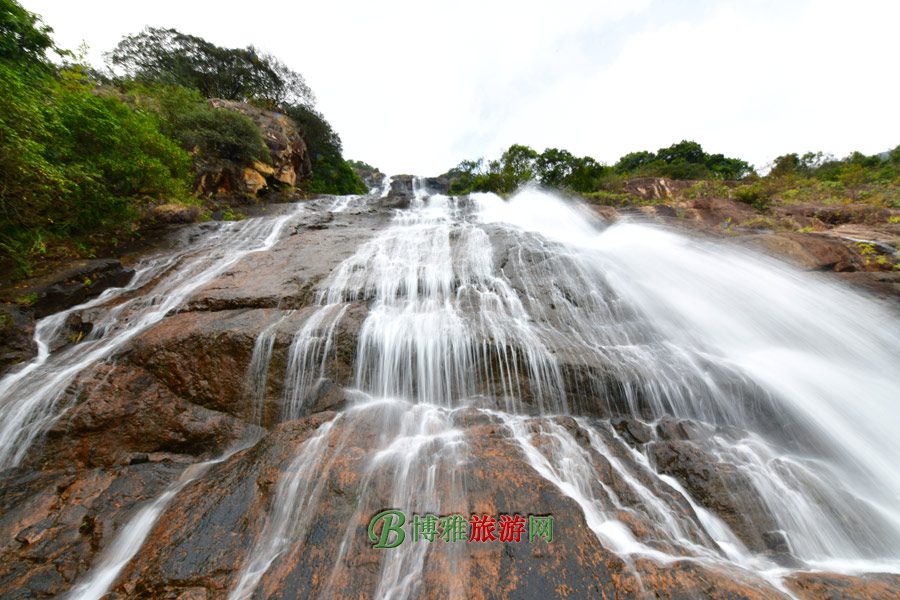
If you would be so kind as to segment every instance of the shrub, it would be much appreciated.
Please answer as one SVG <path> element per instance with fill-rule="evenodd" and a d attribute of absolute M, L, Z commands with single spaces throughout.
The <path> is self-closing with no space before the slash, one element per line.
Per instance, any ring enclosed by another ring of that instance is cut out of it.
<path fill-rule="evenodd" d="M 137 212 L 137 205 L 152 200 L 186 195 L 189 178 L 190 157 L 176 143 L 160 132 L 158 119 L 152 113 L 133 109 L 118 99 L 94 95 L 91 88 L 81 83 L 77 72 L 63 72 L 58 79 L 48 75 L 40 79 L 23 80 L 20 72 L 0 62 L 0 177 L 4 182 L 0 194 L 0 245 L 17 263 L 21 272 L 28 273 L 28 256 L 45 249 L 44 241 L 95 231 L 109 230 L 125 225 Z"/>
<path fill-rule="evenodd" d="M 243 114 L 225 109 L 217 109 L 201 104 L 184 113 L 174 117 L 174 135 L 186 149 L 197 149 L 201 158 L 218 158 L 225 159 L 244 166 L 249 166 L 255 161 L 272 164 L 272 160 L 259 129 L 250 118 Z"/>
<path fill-rule="evenodd" d="M 322 114 L 308 106 L 300 105 L 292 105 L 285 109 L 286 114 L 302 127 L 312 165 L 313 177 L 309 185 L 309 191 L 316 193 L 343 194 L 364 194 L 369 189 L 355 171 L 341 156 L 342 146 L 340 138 Z"/>
<path fill-rule="evenodd" d="M 761 212 L 767 210 L 769 206 L 772 192 L 761 183 L 757 182 L 752 184 L 740 187 L 735 190 L 735 197 L 740 201 L 749 204 Z"/>

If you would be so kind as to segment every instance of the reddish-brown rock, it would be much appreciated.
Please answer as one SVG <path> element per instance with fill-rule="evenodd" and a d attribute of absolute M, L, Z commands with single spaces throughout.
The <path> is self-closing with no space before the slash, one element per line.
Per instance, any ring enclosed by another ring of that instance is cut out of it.
<path fill-rule="evenodd" d="M 193 404 L 178 397 L 144 369 L 126 366 L 100 365 L 76 381 L 63 401 L 74 405 L 59 418 L 48 431 L 44 440 L 35 446 L 27 462 L 41 468 L 80 465 L 84 466 L 126 464 L 139 454 L 162 452 L 207 456 L 223 449 L 235 440 L 250 434 L 245 423 L 229 415 Z"/>
<path fill-rule="evenodd" d="M 114 539 L 116 534 L 145 502 L 159 494 L 186 466 L 169 460 L 107 469 L 100 468 L 35 471 L 18 470 L 5 472 L 0 478 L 0 597 L 4 600 L 53 597 L 70 588 L 74 581 L 86 573 L 98 554 Z"/>
<path fill-rule="evenodd" d="M 892 574 L 868 574 L 857 577 L 831 573 L 798 573 L 786 578 L 786 585 L 802 600 L 900 600 L 900 575 Z"/>
<path fill-rule="evenodd" d="M 859 261 L 856 255 L 839 240 L 822 235 L 810 233 L 779 233 L 744 236 L 738 239 L 739 243 L 784 260 L 795 266 L 805 270 L 831 270 L 840 272 L 857 270 Z"/>

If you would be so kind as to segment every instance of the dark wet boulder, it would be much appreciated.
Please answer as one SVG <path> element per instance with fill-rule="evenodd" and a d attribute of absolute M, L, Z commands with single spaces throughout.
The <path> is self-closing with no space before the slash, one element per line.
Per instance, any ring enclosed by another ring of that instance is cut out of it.
<path fill-rule="evenodd" d="M 75 580 L 85 575 L 97 558 L 146 501 L 160 494 L 181 472 L 185 465 L 170 461 L 158 461 L 129 467 L 32 471 L 18 469 L 0 473 L 0 599 L 40 598 L 57 596 L 69 589 Z"/>
<path fill-rule="evenodd" d="M 721 461 L 703 451 L 698 445 L 688 441 L 670 440 L 663 442 L 657 442 L 651 445 L 651 454 L 658 472 L 676 477 L 696 501 L 721 518 L 751 551 L 763 552 L 768 548 L 762 532 L 778 530 L 777 523 L 747 476 L 735 466 Z"/>
<path fill-rule="evenodd" d="M 29 309 L 11 304 L 0 304 L 0 377 L 8 370 L 15 365 L 32 358 L 37 355 L 37 345 L 34 339 L 35 322 L 33 312 Z"/>

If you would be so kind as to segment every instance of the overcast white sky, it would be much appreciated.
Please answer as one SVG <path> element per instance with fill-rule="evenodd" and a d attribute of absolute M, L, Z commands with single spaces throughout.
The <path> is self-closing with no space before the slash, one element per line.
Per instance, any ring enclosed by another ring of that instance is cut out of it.
<path fill-rule="evenodd" d="M 900 79 L 898 75 L 900 3 L 894 0 L 755 0 L 503 1 L 295 1 L 165 0 L 130 2 L 106 0 L 19 0 L 54 29 L 57 45 L 73 49 L 86 40 L 94 64 L 125 35 L 139 32 L 145 26 L 172 27 L 229 48 L 253 45 L 274 54 L 305 77 L 318 98 L 318 107 L 341 135 L 346 157 L 364 160 L 389 173 L 439 174 L 466 158 L 494 158 L 513 142 L 536 148 L 558 147 L 611 164 L 628 151 L 659 149 L 686 138 L 700 142 L 707 151 L 742 158 L 761 167 L 782 153 L 820 150 L 843 156 L 856 149 L 870 155 L 900 145 Z"/>

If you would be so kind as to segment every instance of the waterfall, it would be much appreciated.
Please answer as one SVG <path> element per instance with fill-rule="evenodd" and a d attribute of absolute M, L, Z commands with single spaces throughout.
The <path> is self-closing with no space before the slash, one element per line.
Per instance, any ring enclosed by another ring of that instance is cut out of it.
<path fill-rule="evenodd" d="M 624 557 L 647 557 L 662 563 L 685 559 L 733 567 L 756 574 L 776 592 L 788 594 L 779 579 L 786 571 L 765 554 L 747 548 L 725 522 L 697 502 L 678 480 L 660 471 L 650 450 L 630 447 L 606 420 L 579 416 L 575 430 L 559 425 L 553 414 L 622 415 L 660 428 L 671 417 L 690 419 L 707 429 L 698 444 L 715 459 L 737 466 L 761 500 L 766 515 L 774 533 L 783 534 L 791 553 L 806 564 L 852 572 L 861 568 L 898 570 L 900 550 L 896 437 L 889 435 L 900 387 L 892 367 L 900 357 L 900 330 L 888 309 L 840 286 L 735 248 L 636 223 L 599 227 L 580 211 L 548 193 L 528 189 L 507 202 L 490 194 L 461 199 L 427 194 L 417 181 L 410 208 L 397 214 L 392 225 L 359 248 L 320 288 L 320 304 L 332 311 L 346 302 L 367 301 L 370 308 L 358 340 L 355 385 L 368 398 L 382 398 L 410 419 L 422 419 L 421 410 L 448 411 L 472 405 L 506 429 L 531 467 L 581 506 L 588 525 L 606 546 Z M 408 553 L 432 551 L 427 546 L 411 546 L 384 559 L 374 598 L 415 597 L 417 587 L 398 584 L 398 572 L 415 581 L 421 559 Z M 403 432 L 387 432 L 370 450 L 369 471 L 390 460 L 398 474 L 436 467 L 438 459 L 411 451 L 395 456 L 392 449 L 406 444 Z M 411 496 L 404 475 L 396 474 L 390 489 L 403 491 L 387 504 L 408 512 L 422 511 L 421 502 L 444 515 L 465 499 L 426 488 Z M 317 597 L 338 597 L 350 538 L 340 542 L 329 583 Z M 598 455 L 616 474 L 621 490 L 603 484 L 595 466 Z M 459 464 L 465 464 L 466 430 L 457 432 Z M 435 443 L 446 432 L 419 433 L 419 444 Z M 363 490 L 356 509 L 378 506 Z M 244 585 L 231 598 L 250 597 Z M 373 410 L 365 403 L 346 414 Z M 307 500 L 303 510 L 314 511 L 316 504 Z M 247 558 L 258 564 L 255 549 Z"/>
<path fill-rule="evenodd" d="M 277 241 L 284 226 L 295 215 L 288 213 L 275 218 L 258 218 L 245 221 L 218 224 L 217 230 L 180 251 L 146 259 L 137 264 L 133 278 L 126 287 L 109 289 L 95 299 L 47 317 L 38 322 L 35 337 L 39 350 L 38 356 L 19 370 L 0 379 L 0 470 L 19 464 L 36 438 L 69 407 L 60 403 L 67 386 L 77 377 L 123 348 L 128 342 L 160 321 L 171 311 L 176 310 L 196 290 L 213 280 L 250 253 L 269 250 Z M 74 347 L 52 355 L 49 349 L 70 314 L 103 306 L 118 299 L 125 299 L 121 303 L 99 313 L 92 333 Z"/>
<path fill-rule="evenodd" d="M 892 430 L 898 419 L 900 332 L 895 313 L 876 301 L 816 274 L 803 273 L 748 251 L 637 222 L 600 223 L 584 210 L 540 189 L 525 189 L 507 201 L 491 194 L 452 197 L 428 192 L 422 180 L 413 180 L 410 202 L 318 283 L 314 302 L 273 320 L 258 336 L 247 372 L 247 399 L 254 424 L 262 424 L 268 379 L 277 330 L 287 322 L 298 322 L 288 347 L 280 403 L 282 422 L 306 418 L 336 352 L 353 352 L 352 373 L 340 383 L 346 404 L 294 448 L 268 498 L 262 522 L 226 592 L 231 600 L 269 597 L 295 585 L 308 597 L 465 598 L 475 554 L 469 545 L 410 543 L 375 552 L 362 533 L 372 516 L 388 507 L 410 515 L 470 515 L 481 510 L 474 499 L 492 484 L 472 475 L 486 435 L 515 457 L 515 466 L 573 503 L 593 538 L 622 562 L 637 594 L 652 595 L 648 566 L 685 562 L 733 574 L 773 597 L 791 596 L 782 579 L 800 569 L 900 573 L 900 442 Z M 38 324 L 39 358 L 0 381 L 0 465 L 15 465 L 47 424 L 59 416 L 61 391 L 80 373 L 113 354 L 247 254 L 272 249 L 290 215 L 225 226 L 195 247 L 142 264 L 129 287 L 113 291 L 73 311 L 96 307 L 131 290 L 148 290 L 109 309 L 94 335 L 58 357 L 47 351 L 67 313 L 48 317 Z M 216 468 L 202 463 L 144 508 L 109 547 L 91 579 L 76 588 L 72 598 L 100 598 L 138 550 L 158 516 L 190 481 L 214 475 Z M 353 211 L 373 210 L 392 194 L 390 177 L 367 196 L 328 199 L 304 209 L 354 219 Z M 724 499 L 698 492 L 691 469 L 725 482 Z M 357 307 L 365 310 L 350 350 L 340 332 Z M 317 569 L 308 582 L 291 574 L 298 556 Z M 343 519 L 324 535 L 320 519 Z M 350 493 L 338 485 L 349 472 L 355 477 Z M 458 579 L 428 578 L 437 571 L 459 573 Z"/>

